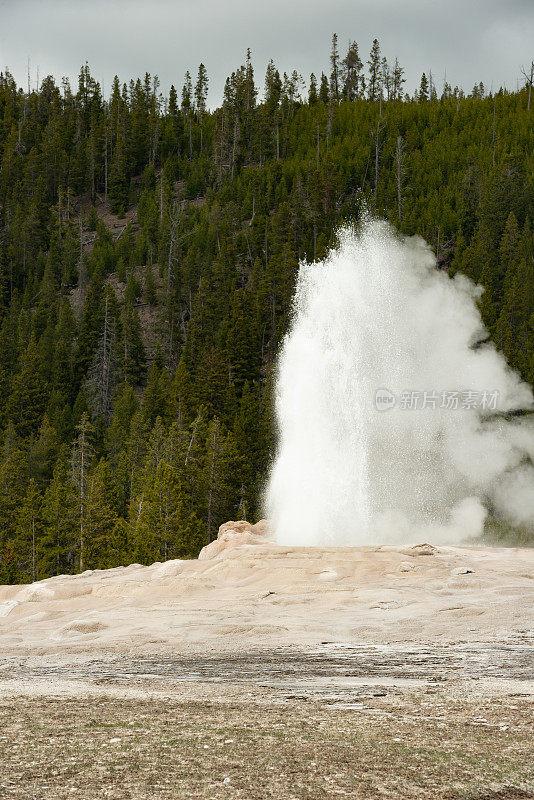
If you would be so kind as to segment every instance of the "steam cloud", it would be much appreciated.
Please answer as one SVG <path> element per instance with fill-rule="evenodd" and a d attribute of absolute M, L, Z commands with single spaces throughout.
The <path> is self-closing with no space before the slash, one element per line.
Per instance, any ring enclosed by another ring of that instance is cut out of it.
<path fill-rule="evenodd" d="M 488 510 L 514 525 L 534 521 L 534 429 L 527 418 L 504 418 L 504 413 L 533 407 L 532 390 L 512 371 L 487 338 L 476 303 L 482 291 L 461 274 L 452 278 L 437 270 L 434 255 L 421 237 L 401 238 L 388 223 L 366 218 L 358 229 L 346 228 L 339 233 L 339 244 L 322 263 L 301 264 L 291 326 L 280 352 L 275 403 L 280 439 L 266 494 L 267 512 L 279 543 L 297 545 L 351 545 L 413 541 L 424 536 L 437 543 L 454 543 L 481 533 Z M 402 407 L 404 392 L 418 392 L 423 400 L 437 394 L 438 402 L 411 410 Z M 388 410 L 376 410 L 376 390 L 388 390 L 396 404 Z M 442 408 L 444 394 L 457 391 L 461 400 L 457 408 Z M 468 392 L 477 393 L 477 405 L 462 404 Z M 493 408 L 482 402 L 489 394 L 497 400 Z"/>

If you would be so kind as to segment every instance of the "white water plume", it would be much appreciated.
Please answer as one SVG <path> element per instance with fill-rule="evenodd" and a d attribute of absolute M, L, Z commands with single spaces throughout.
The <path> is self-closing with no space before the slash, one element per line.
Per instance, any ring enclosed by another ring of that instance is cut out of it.
<path fill-rule="evenodd" d="M 339 233 L 339 244 L 322 263 L 301 264 L 290 329 L 280 352 L 276 390 L 276 407 L 279 441 L 267 491 L 267 512 L 279 543 L 295 545 L 349 545 L 406 542 L 426 537 L 437 543 L 453 543 L 481 533 L 488 510 L 512 524 L 534 522 L 534 431 L 528 419 L 504 418 L 505 413 L 533 406 L 532 392 L 489 342 L 476 303 L 482 291 L 459 273 L 453 279 L 437 269 L 433 252 L 420 237 L 400 237 L 387 222 L 365 219 L 358 229 L 346 228 Z"/>

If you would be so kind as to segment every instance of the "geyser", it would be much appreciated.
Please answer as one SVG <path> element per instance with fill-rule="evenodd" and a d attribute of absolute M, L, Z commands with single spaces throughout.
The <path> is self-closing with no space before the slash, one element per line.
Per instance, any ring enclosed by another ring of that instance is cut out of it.
<path fill-rule="evenodd" d="M 532 392 L 487 339 L 476 302 L 482 291 L 461 274 L 452 278 L 437 269 L 432 251 L 420 237 L 400 237 L 388 223 L 366 218 L 359 227 L 340 230 L 338 245 L 322 263 L 301 264 L 290 328 L 280 352 L 276 388 L 276 410 L 279 440 L 266 495 L 268 517 L 279 543 L 295 545 L 350 545 L 410 541 L 429 536 L 434 542 L 453 543 L 481 533 L 488 510 L 515 525 L 534 521 L 534 432 L 527 417 L 506 417 L 505 413 L 532 407 Z"/>

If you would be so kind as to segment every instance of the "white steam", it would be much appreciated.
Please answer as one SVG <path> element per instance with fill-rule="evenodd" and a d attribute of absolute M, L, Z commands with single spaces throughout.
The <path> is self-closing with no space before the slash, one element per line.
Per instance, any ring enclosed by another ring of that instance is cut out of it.
<path fill-rule="evenodd" d="M 348 228 L 341 230 L 339 247 L 331 252 L 324 262 L 301 265 L 295 299 L 293 320 L 279 357 L 276 398 L 279 441 L 267 492 L 267 511 L 279 543 L 298 545 L 343 545 L 411 541 L 424 536 L 434 541 L 454 543 L 481 532 L 488 509 L 514 524 L 534 521 L 534 431 L 528 422 L 503 418 L 504 412 L 532 407 L 532 393 L 491 344 L 479 344 L 487 336 L 475 302 L 482 291 L 461 274 L 452 278 L 436 269 L 434 254 L 420 237 L 402 238 L 385 222 L 367 219 L 358 231 Z M 376 392 L 393 397 L 396 405 L 388 410 L 376 410 Z M 401 408 L 413 391 L 417 409 Z M 458 408 L 442 408 L 446 398 L 457 397 Z"/>

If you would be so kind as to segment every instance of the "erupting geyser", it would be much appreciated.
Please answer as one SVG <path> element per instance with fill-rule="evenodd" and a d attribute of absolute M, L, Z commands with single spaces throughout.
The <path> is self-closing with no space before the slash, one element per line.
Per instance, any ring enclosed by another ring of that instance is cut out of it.
<path fill-rule="evenodd" d="M 347 545 L 407 541 L 426 536 L 437 542 L 457 542 L 481 532 L 488 509 L 501 519 L 518 524 L 534 521 L 534 431 L 527 418 L 504 418 L 505 412 L 532 407 L 532 391 L 509 367 L 487 338 L 476 303 L 482 291 L 461 274 L 452 278 L 437 269 L 432 252 L 422 239 L 399 237 L 387 222 L 365 219 L 357 230 L 347 227 L 339 233 L 339 244 L 322 263 L 301 264 L 291 325 L 279 356 L 276 401 L 279 441 L 267 491 L 267 511 L 278 542 L 295 545 Z"/>

